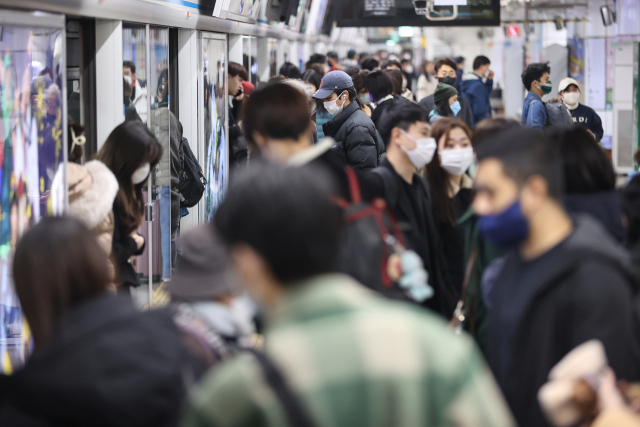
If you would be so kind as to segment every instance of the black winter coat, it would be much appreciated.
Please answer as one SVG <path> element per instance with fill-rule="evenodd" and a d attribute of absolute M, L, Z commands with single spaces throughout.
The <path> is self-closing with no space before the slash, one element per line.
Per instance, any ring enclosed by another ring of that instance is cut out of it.
<path fill-rule="evenodd" d="M 599 339 L 604 344 L 609 362 L 618 378 L 636 382 L 640 377 L 640 360 L 638 356 L 638 336 L 635 328 L 632 296 L 638 289 L 638 280 L 634 275 L 630 255 L 618 245 L 596 221 L 586 215 L 576 218 L 574 231 L 566 241 L 566 256 L 555 271 L 541 272 L 539 286 L 518 320 L 511 353 L 513 363 L 503 379 L 497 374 L 499 384 L 520 427 L 537 427 L 550 425 L 544 417 L 537 400 L 537 394 L 541 386 L 547 381 L 550 370 L 573 348 L 591 339 Z M 489 337 L 489 363 L 494 372 L 500 372 L 500 359 L 495 349 L 500 326 L 496 320 L 496 316 L 492 316 Z M 499 274 L 490 296 L 493 313 L 500 312 L 503 305 L 512 303 L 499 297 L 506 287 L 514 284 L 502 282 Z M 513 251 L 506 255 L 505 264 L 518 255 Z"/>
<path fill-rule="evenodd" d="M 119 209 L 116 200 L 113 205 L 114 223 L 114 233 L 112 243 L 112 251 L 116 261 L 116 284 L 126 287 L 137 287 L 140 285 L 136 271 L 130 261 L 131 257 L 135 255 L 141 255 L 144 251 L 146 242 L 139 250 L 135 241 L 130 235 L 131 231 L 126 230 L 120 219 Z"/>
<path fill-rule="evenodd" d="M 336 149 L 345 162 L 356 170 L 372 169 L 378 166 L 385 150 L 384 144 L 372 121 L 361 109 L 357 102 L 351 102 L 343 111 L 328 122 L 323 125 L 323 129 L 325 136 L 332 137 L 336 142 Z"/>
<path fill-rule="evenodd" d="M 621 192 L 616 190 L 585 194 L 566 194 L 564 198 L 565 209 L 571 214 L 588 214 L 600 222 L 605 229 L 619 242 L 623 241 L 625 236 L 625 232 L 622 220 L 623 214 L 622 207 Z"/>
<path fill-rule="evenodd" d="M 387 109 L 393 106 L 398 102 L 405 102 L 412 103 L 409 100 L 399 95 L 392 96 L 394 97 L 380 103 L 372 112 L 371 119 L 376 127 L 377 128 L 381 125 L 381 120 L 385 115 Z"/>
<path fill-rule="evenodd" d="M 434 288 L 434 296 L 423 303 L 424 306 L 442 315 L 445 319 L 450 320 L 456 305 L 459 294 L 451 285 L 444 256 L 443 247 L 433 214 L 433 201 L 428 181 L 414 174 L 414 182 L 424 196 L 426 204 L 423 208 L 422 217 L 416 213 L 411 200 L 411 195 L 407 193 L 403 179 L 395 170 L 392 164 L 385 158 L 382 162 L 378 171 L 370 172 L 367 177 L 367 183 L 374 189 L 373 194 L 382 194 L 389 207 L 395 215 L 402 231 L 408 248 L 414 250 L 422 259 L 429 276 L 429 284 Z M 423 233 L 420 229 L 419 223 L 423 222 L 426 229 Z M 380 173 L 383 168 L 386 172 Z"/>
<path fill-rule="evenodd" d="M 0 423 L 3 427 L 18 426 L 70 426 L 173 427 L 179 424 L 181 410 L 188 388 L 196 378 L 192 357 L 182 345 L 182 334 L 174 324 L 171 313 L 164 309 L 141 312 L 133 307 L 130 298 L 104 295 L 78 304 L 59 318 L 55 325 L 51 344 L 36 350 L 24 369 L 11 376 L 0 376 Z"/>

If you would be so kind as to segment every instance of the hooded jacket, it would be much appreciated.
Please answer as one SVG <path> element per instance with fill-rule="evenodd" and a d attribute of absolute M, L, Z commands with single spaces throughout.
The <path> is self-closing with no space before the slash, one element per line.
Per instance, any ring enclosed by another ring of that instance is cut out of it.
<path fill-rule="evenodd" d="M 358 102 L 351 102 L 343 111 L 328 122 L 323 125 L 323 128 L 325 137 L 332 137 L 340 148 L 346 159 L 346 163 L 351 166 L 356 170 L 372 169 L 377 167 L 385 150 L 384 144 L 376 128 L 371 119 L 360 108 Z"/>
<path fill-rule="evenodd" d="M 615 190 L 586 194 L 565 194 L 564 201 L 565 208 L 569 214 L 588 214 L 600 222 L 603 227 L 619 242 L 624 241 L 625 231 L 622 222 L 622 218 L 623 214 L 621 196 L 620 191 Z"/>
<path fill-rule="evenodd" d="M 182 335 L 173 322 L 171 314 L 165 310 L 140 311 L 134 308 L 130 298 L 105 295 L 79 303 L 59 317 L 55 325 L 51 343 L 35 352 L 23 370 L 11 376 L 0 376 L 0 418 L 3 426 L 71 426 L 169 427 L 178 425 L 181 407 L 191 380 L 191 357 L 181 343 Z"/>
<path fill-rule="evenodd" d="M 502 360 L 499 351 L 500 314 L 505 306 L 514 302 L 504 299 L 505 289 L 514 285 L 503 279 L 505 266 L 514 261 L 517 254 L 514 249 L 506 255 L 505 263 L 490 294 L 492 313 L 489 337 L 489 362 L 520 427 L 548 426 L 537 400 L 538 389 L 547 381 L 550 370 L 575 347 L 591 339 L 599 339 L 604 344 L 609 361 L 618 378 L 634 381 L 639 378 L 640 365 L 638 356 L 637 335 L 634 324 L 632 296 L 638 288 L 638 278 L 634 276 L 632 263 L 628 253 L 612 239 L 595 220 L 587 216 L 576 217 L 574 230 L 564 243 L 563 258 L 557 268 L 541 272 L 534 287 L 536 291 L 524 305 L 519 318 L 515 320 L 516 329 L 510 350 L 510 361 Z M 504 366 L 509 366 L 508 371 L 502 374 Z"/>
<path fill-rule="evenodd" d="M 73 163 L 68 163 L 67 170 L 69 205 L 67 213 L 83 222 L 89 228 L 94 231 L 100 245 L 104 250 L 109 260 L 110 269 L 112 273 L 112 278 L 115 278 L 115 271 L 110 259 L 115 223 L 112 207 L 119 188 L 118 181 L 109 168 L 100 161 L 90 161 L 83 166 Z"/>
<path fill-rule="evenodd" d="M 484 82 L 482 77 L 475 73 L 467 73 L 462 76 L 462 80 L 460 85 L 462 97 L 468 100 L 470 104 L 473 116 L 473 122 L 474 126 L 481 121 L 491 116 L 490 95 L 493 88 L 493 80 L 488 79 Z"/>

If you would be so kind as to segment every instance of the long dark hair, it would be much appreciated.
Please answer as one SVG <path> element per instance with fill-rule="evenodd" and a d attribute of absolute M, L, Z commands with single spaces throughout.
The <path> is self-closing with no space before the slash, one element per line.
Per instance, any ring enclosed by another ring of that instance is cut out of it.
<path fill-rule="evenodd" d="M 436 209 L 437 217 L 440 222 L 447 223 L 452 226 L 456 226 L 456 219 L 454 213 L 454 199 L 449 197 L 449 191 L 452 187 L 448 174 L 441 166 L 439 155 L 439 141 L 444 136 L 448 140 L 451 130 L 458 128 L 462 129 L 471 141 L 471 131 L 463 121 L 457 118 L 451 117 L 444 117 L 435 122 L 432 127 L 431 134 L 436 141 L 438 148 L 431 162 L 427 165 L 426 169 L 427 179 L 431 183 Z"/>
<path fill-rule="evenodd" d="M 616 175 L 611 162 L 595 140 L 586 130 L 578 127 L 572 128 L 560 128 L 550 129 L 547 133 L 550 139 L 559 145 L 562 155 L 565 185 L 565 194 L 582 194 L 615 190 Z"/>
<path fill-rule="evenodd" d="M 93 232 L 88 229 L 79 221 L 70 217 L 46 217 L 33 227 L 22 237 L 17 246 L 13 263 L 13 272 L 16 291 L 32 332 L 37 351 L 51 342 L 52 334 L 52 326 L 57 318 L 75 304 L 104 293 L 111 277 L 107 261 L 108 257 L 100 246 Z"/>
<path fill-rule="evenodd" d="M 427 79 L 429 82 L 433 82 L 433 76 L 429 74 L 426 70 L 426 66 L 430 63 L 433 63 L 433 61 L 425 60 L 423 60 L 421 65 L 421 69 L 422 73 Z"/>
<path fill-rule="evenodd" d="M 443 117 L 455 117 L 455 116 L 449 105 L 449 98 L 445 98 L 435 103 L 435 109 L 438 114 Z"/>
<path fill-rule="evenodd" d="M 117 179 L 120 187 L 114 204 L 118 207 L 119 219 L 129 234 L 141 224 L 144 211 L 144 202 L 142 191 L 146 181 L 136 185 L 132 183 L 131 179 L 134 172 L 142 165 L 148 162 L 152 171 L 162 157 L 163 149 L 152 132 L 144 124 L 134 121 L 127 121 L 116 127 L 109 136 L 101 149 L 97 154 L 96 158 L 101 161 L 113 172 Z"/>

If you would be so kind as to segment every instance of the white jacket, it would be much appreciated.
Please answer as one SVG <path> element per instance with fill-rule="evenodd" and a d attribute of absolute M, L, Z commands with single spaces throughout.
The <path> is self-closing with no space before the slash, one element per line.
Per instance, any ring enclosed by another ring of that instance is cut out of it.
<path fill-rule="evenodd" d="M 438 83 L 433 77 L 430 82 L 424 74 L 420 74 L 418 81 L 418 87 L 416 97 L 418 102 L 424 98 L 433 94 L 434 94 Z"/>

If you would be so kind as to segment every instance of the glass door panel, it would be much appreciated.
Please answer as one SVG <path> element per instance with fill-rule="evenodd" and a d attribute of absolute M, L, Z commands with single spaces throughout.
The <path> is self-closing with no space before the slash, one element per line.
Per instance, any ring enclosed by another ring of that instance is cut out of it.
<path fill-rule="evenodd" d="M 179 213 L 179 202 L 176 195 L 172 196 L 171 187 L 173 174 L 174 181 L 179 179 L 177 172 L 172 174 L 172 159 L 178 160 L 178 148 L 177 121 L 169 109 L 169 28 L 150 27 L 149 33 L 150 47 L 149 70 L 149 79 L 148 84 L 151 103 L 150 120 L 150 128 L 163 148 L 163 156 L 153 172 L 151 181 L 156 224 L 153 226 L 154 250 L 152 257 L 154 283 L 159 283 L 171 278 L 171 266 L 176 254 L 176 248 L 175 243 L 177 232 Z"/>
<path fill-rule="evenodd" d="M 147 71 L 148 55 L 147 30 L 146 25 L 123 23 L 123 109 L 125 121 L 138 121 L 146 124 L 148 119 L 148 112 L 150 108 Z M 143 290 L 144 285 L 151 285 L 153 280 L 153 239 L 152 226 L 155 222 L 151 221 L 146 208 L 145 222 L 144 220 L 138 230 L 138 234 L 144 237 L 146 242 L 143 254 L 132 258 L 131 262 L 137 273 L 141 285 L 139 289 Z M 145 206 L 153 202 L 152 191 L 152 179 L 148 179 L 146 188 L 142 190 Z M 150 301 L 150 295 L 146 297 L 138 291 L 132 291 L 132 297 L 141 305 Z"/>
<path fill-rule="evenodd" d="M 202 46 L 203 95 L 201 112 L 205 115 L 201 122 L 204 129 L 202 133 L 204 144 L 205 173 L 207 181 L 204 198 L 204 217 L 206 221 L 210 221 L 224 197 L 227 188 L 229 157 L 227 136 L 227 111 L 228 105 L 227 86 L 227 51 L 226 36 L 203 33 Z"/>

